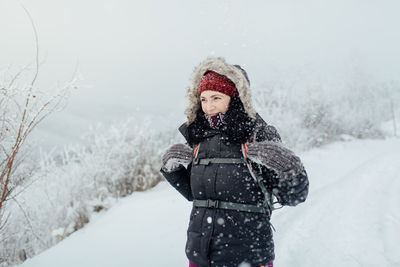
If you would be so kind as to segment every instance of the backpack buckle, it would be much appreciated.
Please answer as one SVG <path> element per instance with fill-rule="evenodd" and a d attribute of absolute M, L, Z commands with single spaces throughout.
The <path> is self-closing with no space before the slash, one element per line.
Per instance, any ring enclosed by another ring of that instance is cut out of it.
<path fill-rule="evenodd" d="M 219 201 L 217 200 L 207 199 L 207 206 L 210 208 L 218 208 L 219 206 Z"/>

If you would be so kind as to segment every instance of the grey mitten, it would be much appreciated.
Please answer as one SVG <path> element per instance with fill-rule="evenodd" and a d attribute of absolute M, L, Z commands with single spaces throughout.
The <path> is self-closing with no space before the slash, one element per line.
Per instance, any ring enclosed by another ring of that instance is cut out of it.
<path fill-rule="evenodd" d="M 192 148 L 185 144 L 175 144 L 170 147 L 165 153 L 162 157 L 162 170 L 169 173 L 174 171 L 178 169 L 181 164 L 185 167 L 191 163 L 193 158 L 193 152 Z"/>
<path fill-rule="evenodd" d="M 299 158 L 290 150 L 286 148 L 280 143 L 276 142 L 267 141 L 263 142 L 250 143 L 248 146 L 247 154 L 250 160 L 263 165 L 271 169 L 277 173 L 278 178 L 286 180 L 290 180 L 296 176 L 304 170 L 304 168 Z"/>

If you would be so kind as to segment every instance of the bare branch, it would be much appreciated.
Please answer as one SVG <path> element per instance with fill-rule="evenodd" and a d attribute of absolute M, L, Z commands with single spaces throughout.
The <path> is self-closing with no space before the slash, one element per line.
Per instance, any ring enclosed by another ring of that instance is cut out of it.
<path fill-rule="evenodd" d="M 32 81 L 31 82 L 31 88 L 33 88 L 33 86 L 36 80 L 39 73 L 39 44 L 37 31 L 32 17 L 30 13 L 25 7 L 22 3 L 20 3 L 22 7 L 25 11 L 28 16 L 29 19 L 34 32 L 36 48 L 36 68 L 35 75 Z"/>

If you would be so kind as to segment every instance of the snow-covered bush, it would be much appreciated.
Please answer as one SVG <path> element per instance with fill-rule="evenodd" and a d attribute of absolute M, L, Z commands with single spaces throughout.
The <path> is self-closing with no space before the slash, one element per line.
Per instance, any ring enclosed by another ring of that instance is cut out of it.
<path fill-rule="evenodd" d="M 253 96 L 257 110 L 267 122 L 276 126 L 283 139 L 289 146 L 298 150 L 304 150 L 338 140 L 350 136 L 357 138 L 371 138 L 384 137 L 381 127 L 381 123 L 395 119 L 395 109 L 400 110 L 400 106 L 395 105 L 400 102 L 400 84 L 395 82 L 381 82 L 359 79 L 352 77 L 345 81 L 340 82 L 332 82 L 317 80 L 310 81 L 311 77 L 303 76 L 299 79 L 290 81 L 286 79 L 271 80 L 254 89 Z"/>
<path fill-rule="evenodd" d="M 119 198 L 128 195 L 135 191 L 147 190 L 157 184 L 163 178 L 159 171 L 161 154 L 167 146 L 174 142 L 178 142 L 176 133 L 171 132 L 157 133 L 151 127 L 150 123 L 131 119 L 118 125 L 108 126 L 97 126 L 84 136 L 85 145 L 66 147 L 62 153 L 56 154 L 45 154 L 35 162 L 31 162 L 30 166 L 36 166 L 29 183 L 17 187 L 9 204 L 11 211 L 8 223 L 0 233 L 0 257 L 3 261 L 3 266 L 20 262 L 27 257 L 31 257 L 58 242 L 83 226 L 90 221 L 91 214 L 110 207 Z"/>
<path fill-rule="evenodd" d="M 65 103 L 72 88 L 76 87 L 77 77 L 61 86 L 44 90 L 36 86 L 36 81 L 39 71 L 38 64 L 34 70 L 27 67 L 15 70 L 11 67 L 0 71 L 0 228 L 6 223 L 6 219 L 8 215 L 7 205 L 13 190 L 19 185 L 23 183 L 31 177 L 31 173 L 28 167 L 21 168 L 29 156 L 30 149 L 27 145 L 31 132 L 44 120 L 53 113 L 62 108 Z"/>
<path fill-rule="evenodd" d="M 37 56 L 35 68 L 26 67 L 16 70 L 10 67 L 0 71 L 0 264 L 9 262 L 11 255 L 12 260 L 17 257 L 23 260 L 26 256 L 25 250 L 15 250 L 12 246 L 35 238 L 44 245 L 45 241 L 34 232 L 27 234 L 25 230 L 33 229 L 33 225 L 29 222 L 30 218 L 29 210 L 19 201 L 19 197 L 23 195 L 23 188 L 32 183 L 36 174 L 41 175 L 41 172 L 37 173 L 37 167 L 32 160 L 32 148 L 29 144 L 29 137 L 32 131 L 46 118 L 63 107 L 71 89 L 76 87 L 78 79 L 75 74 L 73 79 L 62 86 L 58 86 L 44 90 L 36 85 L 36 79 L 39 73 L 39 63 Z M 19 224 L 24 228 L 12 228 Z M 17 208 L 20 214 L 16 215 Z"/>

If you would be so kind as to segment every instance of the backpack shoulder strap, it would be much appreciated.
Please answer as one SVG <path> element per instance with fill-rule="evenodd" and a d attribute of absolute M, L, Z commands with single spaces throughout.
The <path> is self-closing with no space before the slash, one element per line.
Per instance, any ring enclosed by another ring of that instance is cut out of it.
<path fill-rule="evenodd" d="M 200 143 L 196 145 L 193 151 L 193 158 L 192 165 L 194 165 L 198 163 L 198 156 L 200 145 Z"/>
<path fill-rule="evenodd" d="M 264 183 L 263 183 L 261 175 L 257 175 L 253 168 L 251 164 L 251 160 L 249 159 L 247 154 L 248 144 L 247 139 L 246 142 L 242 144 L 242 152 L 244 159 L 245 157 L 246 164 L 252 177 L 259 186 L 264 196 L 264 206 L 268 208 L 269 214 L 270 215 L 271 215 L 273 208 L 272 199 L 272 195 L 267 189 Z M 253 141 L 254 143 L 254 138 Z"/>

